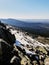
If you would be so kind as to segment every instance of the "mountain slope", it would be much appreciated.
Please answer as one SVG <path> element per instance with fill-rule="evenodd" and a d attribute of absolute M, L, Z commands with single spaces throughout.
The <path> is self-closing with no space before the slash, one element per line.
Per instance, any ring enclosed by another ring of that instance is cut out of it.
<path fill-rule="evenodd" d="M 49 20 L 44 20 L 44 21 L 43 20 L 38 20 L 36 21 L 36 20 L 34 20 L 31 22 L 30 21 L 28 22 L 28 21 L 20 21 L 20 20 L 16 20 L 16 19 L 1 19 L 1 20 L 3 23 L 9 24 L 20 28 L 28 32 L 27 32 L 36 34 L 36 35 L 49 36 Z M 44 21 L 46 21 L 45 23 Z M 35 21 L 35 22 L 34 22 Z M 43 21 L 43 22 L 42 21 Z"/>

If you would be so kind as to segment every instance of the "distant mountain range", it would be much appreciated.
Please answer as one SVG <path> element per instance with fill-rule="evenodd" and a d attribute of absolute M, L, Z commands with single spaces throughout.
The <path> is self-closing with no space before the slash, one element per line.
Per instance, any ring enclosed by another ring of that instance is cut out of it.
<path fill-rule="evenodd" d="M 0 19 L 3 23 L 4 23 L 18 27 L 22 29 L 31 33 L 38 34 L 38 35 L 42 35 L 49 36 L 49 19 L 35 19 L 37 20 L 33 19 L 22 20 L 10 19 Z"/>

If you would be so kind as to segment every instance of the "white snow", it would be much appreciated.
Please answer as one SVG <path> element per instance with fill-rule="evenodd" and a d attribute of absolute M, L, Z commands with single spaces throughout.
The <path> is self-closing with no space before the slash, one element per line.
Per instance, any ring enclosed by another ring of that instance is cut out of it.
<path fill-rule="evenodd" d="M 22 44 L 25 46 L 28 45 L 30 45 L 34 47 L 40 46 L 43 47 L 41 46 L 45 47 L 49 47 L 49 45 L 48 44 L 44 44 L 39 42 L 34 39 L 33 39 L 29 36 L 24 34 L 24 32 L 19 31 L 18 33 L 17 30 L 12 30 L 11 28 L 11 33 L 15 35 L 16 39 L 16 45 L 18 46 Z M 26 49 L 25 49 L 27 53 L 34 54 L 36 53 L 30 51 Z M 29 42 L 28 43 L 28 41 L 29 41 Z"/>
<path fill-rule="evenodd" d="M 34 51 L 32 52 L 26 49 L 25 50 L 27 54 L 33 54 L 31 55 L 36 54 Z"/>

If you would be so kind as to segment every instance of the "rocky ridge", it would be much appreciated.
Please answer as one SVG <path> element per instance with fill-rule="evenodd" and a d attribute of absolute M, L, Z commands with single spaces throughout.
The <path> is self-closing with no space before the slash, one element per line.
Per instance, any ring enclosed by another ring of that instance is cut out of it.
<path fill-rule="evenodd" d="M 46 65 L 49 64 L 48 60 L 49 61 L 49 45 L 48 44 L 44 44 L 37 41 L 37 40 L 34 39 L 33 40 L 31 36 L 26 34 L 26 32 L 24 32 L 21 30 L 16 28 L 17 27 L 9 26 L 9 25 L 5 25 L 6 27 L 5 29 L 1 29 L 1 30 L 4 30 L 5 33 L 5 30 L 7 31 L 6 33 L 8 33 L 9 31 L 10 35 L 8 34 L 9 36 L 7 39 L 9 38 L 10 41 L 6 40 L 2 37 L 2 38 L 0 37 L 2 39 L 6 41 L 6 43 L 8 43 L 6 44 L 6 47 L 8 47 L 7 49 L 9 50 L 6 50 L 6 51 L 9 51 L 7 53 L 9 56 L 6 58 L 7 59 L 7 61 L 9 61 L 10 60 L 10 62 L 6 62 L 10 64 L 16 65 L 17 64 L 17 65 Z M 10 44 L 10 47 L 7 44 Z M 5 41 L 3 46 L 5 45 Z M 12 42 L 12 40 L 15 40 Z M 4 60 L 6 56 L 4 57 Z M 10 59 L 7 59 L 7 58 L 10 58 Z M 13 37 L 12 35 L 14 35 Z M 10 39 L 12 39 L 11 41 Z M 1 44 L 3 44 L 3 42 Z M 11 35 L 11 38 L 10 35 Z M 14 39 L 14 38 L 16 38 Z M 7 30 L 8 30 L 8 31 Z M 0 33 L 1 33 L 1 32 Z M 5 36 L 4 36 L 5 37 Z M 6 37 L 7 37 L 7 36 Z M 15 36 L 15 37 L 14 36 Z M 13 38 L 13 39 L 12 38 Z M 5 55 L 5 54 L 4 55 Z M 10 57 L 11 56 L 11 57 Z"/>

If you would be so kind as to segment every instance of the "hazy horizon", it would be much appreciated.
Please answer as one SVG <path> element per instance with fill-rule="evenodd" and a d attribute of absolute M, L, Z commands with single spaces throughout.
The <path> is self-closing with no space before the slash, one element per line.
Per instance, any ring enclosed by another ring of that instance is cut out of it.
<path fill-rule="evenodd" d="M 0 0 L 0 18 L 8 18 L 21 19 L 49 19 L 49 0 Z"/>

